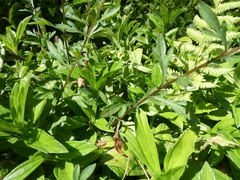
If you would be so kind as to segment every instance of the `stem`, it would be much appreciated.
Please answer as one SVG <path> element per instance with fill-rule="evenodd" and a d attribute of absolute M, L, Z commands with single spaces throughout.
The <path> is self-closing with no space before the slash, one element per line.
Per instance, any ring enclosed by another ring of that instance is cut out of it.
<path fill-rule="evenodd" d="M 88 30 L 87 34 L 85 38 L 82 46 L 78 54 L 77 58 L 78 60 L 79 59 L 86 44 L 90 36 L 92 30 L 95 25 L 98 18 L 100 14 L 102 8 L 105 2 L 105 0 L 103 0 L 99 8 L 98 9 L 97 13 L 89 29 Z M 73 71 L 77 64 L 77 60 L 76 60 L 72 66 L 67 76 L 66 80 L 62 89 L 62 93 L 63 92 L 65 88 L 69 81 L 71 75 Z"/>
<path fill-rule="evenodd" d="M 116 123 L 124 118 L 124 117 L 138 106 L 155 94 L 164 88 L 165 88 L 178 80 L 179 76 L 178 78 L 176 78 L 163 85 L 162 85 L 156 90 L 150 94 L 146 97 L 142 99 L 137 103 L 125 112 L 124 115 L 120 117 L 115 121 L 111 124 L 112 126 L 116 124 Z M 223 53 L 215 58 L 212 59 L 208 61 L 207 62 L 200 65 L 183 74 L 183 76 L 188 75 L 191 73 L 196 71 L 201 68 L 206 66 L 211 63 L 218 60 L 235 52 L 239 50 L 240 50 L 240 46 L 236 47 L 229 51 Z"/>

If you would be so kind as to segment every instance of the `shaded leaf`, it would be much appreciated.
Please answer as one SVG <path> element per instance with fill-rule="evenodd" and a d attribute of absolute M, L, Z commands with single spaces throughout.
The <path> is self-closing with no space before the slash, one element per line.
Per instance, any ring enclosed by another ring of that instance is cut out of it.
<path fill-rule="evenodd" d="M 24 133 L 23 132 L 22 138 L 26 144 L 27 145 L 33 148 L 46 153 L 68 153 L 68 150 L 59 142 L 52 136 L 45 132 L 44 130 L 36 128 L 31 128 L 31 129 Z"/>
<path fill-rule="evenodd" d="M 122 107 L 122 104 L 118 103 L 113 103 L 115 104 L 112 104 L 107 107 L 101 112 L 99 116 L 102 118 L 105 118 L 110 116 L 114 114 L 119 111 Z"/>
<path fill-rule="evenodd" d="M 95 163 L 93 164 L 92 164 L 88 166 L 84 169 L 83 169 L 81 173 L 80 178 L 79 180 L 86 180 L 91 176 L 94 171 L 96 167 L 96 163 Z"/>
<path fill-rule="evenodd" d="M 75 164 L 73 175 L 73 180 L 79 180 L 80 178 L 80 174 L 81 176 L 80 171 L 80 166 L 78 163 L 76 166 Z"/>
<path fill-rule="evenodd" d="M 69 153 L 67 153 L 57 154 L 56 157 L 63 160 L 70 160 L 79 157 L 83 156 L 90 153 L 91 152 L 97 149 L 97 146 L 94 145 L 86 141 L 67 141 L 63 143 L 66 148 L 68 149 Z"/>
<path fill-rule="evenodd" d="M 207 4 L 202 1 L 201 0 L 198 4 L 199 10 L 199 12 L 201 16 L 208 24 L 217 34 L 220 31 L 221 27 L 218 19 L 216 14 L 213 11 Z"/>
<path fill-rule="evenodd" d="M 4 179 L 5 180 L 23 180 L 37 168 L 41 163 L 45 161 L 45 159 L 42 155 L 41 153 L 37 152 L 34 156 L 30 157 L 30 158 L 19 165 L 8 174 Z"/>

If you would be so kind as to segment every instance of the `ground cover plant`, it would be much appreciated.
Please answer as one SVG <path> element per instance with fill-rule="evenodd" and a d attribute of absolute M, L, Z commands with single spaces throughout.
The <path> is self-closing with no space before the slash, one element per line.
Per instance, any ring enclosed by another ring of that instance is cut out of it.
<path fill-rule="evenodd" d="M 112 179 L 150 179 L 154 180 L 175 179 L 214 179 L 235 180 L 240 179 L 240 137 L 239 133 L 240 121 L 240 40 L 240 14 L 239 10 L 240 4 L 237 0 L 212 0 L 207 1 L 183 0 L 126 1 L 116 0 L 103 1 L 86 0 L 38 1 L 26 0 L 19 1 L 12 0 L 7 2 L 2 2 L 0 16 L 0 135 L 0 179 L 8 180 L 37 179 L 61 180 Z"/>

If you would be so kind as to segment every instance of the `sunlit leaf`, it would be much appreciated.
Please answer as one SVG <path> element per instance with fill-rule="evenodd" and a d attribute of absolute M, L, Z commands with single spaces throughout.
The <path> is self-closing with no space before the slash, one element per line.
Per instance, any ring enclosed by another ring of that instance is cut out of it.
<path fill-rule="evenodd" d="M 73 180 L 73 175 L 74 167 L 72 163 L 71 162 L 63 161 L 62 162 L 58 162 L 55 167 L 53 173 L 54 171 L 54 174 L 57 180 L 67 179 L 69 180 Z"/>
<path fill-rule="evenodd" d="M 105 20 L 105 19 L 109 18 L 114 15 L 120 10 L 120 6 L 116 6 L 118 7 L 114 7 L 113 9 L 107 9 L 102 16 L 100 20 L 101 21 Z"/>
<path fill-rule="evenodd" d="M 137 113 L 136 134 L 136 136 L 132 135 L 134 134 L 128 130 L 124 133 L 129 143 L 130 148 L 131 148 L 134 153 L 140 160 L 140 161 L 146 165 L 151 173 L 154 177 L 158 177 L 159 176 L 161 171 L 160 167 L 160 163 L 158 157 L 158 153 L 156 145 L 154 141 L 153 133 L 152 132 L 149 126 L 147 118 L 143 110 L 139 110 Z"/>
<path fill-rule="evenodd" d="M 169 149 L 168 150 L 166 156 L 164 160 L 164 167 L 165 173 L 173 168 L 186 166 L 189 156 L 194 152 L 195 148 L 194 146 L 198 136 L 199 127 L 193 127 L 193 128 L 185 130 L 177 140 L 173 146 Z M 182 174 L 184 170 L 185 169 L 182 169 Z"/>
<path fill-rule="evenodd" d="M 200 172 L 199 171 L 198 179 L 201 180 L 206 180 L 206 179 L 210 180 L 214 180 L 216 179 L 214 173 L 212 169 L 209 165 L 208 162 L 205 162 Z"/>
<path fill-rule="evenodd" d="M 162 75 L 160 67 L 158 63 L 155 63 L 153 67 L 151 77 L 152 81 L 155 86 L 160 86 L 162 82 Z"/>
<path fill-rule="evenodd" d="M 25 112 L 25 107 L 27 95 L 31 77 L 31 73 L 28 73 L 25 77 L 24 74 L 24 68 L 22 68 L 23 77 L 20 80 L 20 82 L 15 84 L 12 90 L 10 98 L 10 108 L 12 117 L 15 125 L 20 128 L 23 128 L 24 124 Z"/>
<path fill-rule="evenodd" d="M 92 123 L 96 126 L 96 127 L 103 131 L 109 132 L 113 132 L 113 130 L 109 124 L 106 120 L 107 119 L 101 118 L 97 119 Z"/>

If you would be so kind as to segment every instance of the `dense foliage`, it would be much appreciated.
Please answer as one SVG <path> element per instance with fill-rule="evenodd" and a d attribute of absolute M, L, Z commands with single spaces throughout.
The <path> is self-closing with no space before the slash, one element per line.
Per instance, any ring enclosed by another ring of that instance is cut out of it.
<path fill-rule="evenodd" d="M 52 180 L 121 179 L 186 180 L 190 179 L 211 180 L 236 180 L 240 179 L 240 58 L 239 54 L 240 46 L 240 2 L 232 0 L 210 0 L 206 1 L 186 0 L 155 0 L 150 2 L 146 0 L 63 0 L 59 1 L 37 0 L 10 0 L 1 2 L 0 13 L 0 145 L 0 179 L 9 180 L 35 179 L 42 180 L 47 179 Z"/>

